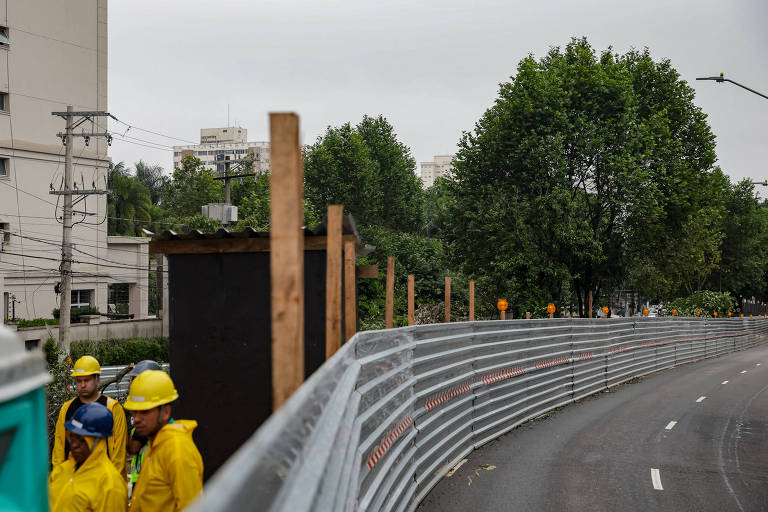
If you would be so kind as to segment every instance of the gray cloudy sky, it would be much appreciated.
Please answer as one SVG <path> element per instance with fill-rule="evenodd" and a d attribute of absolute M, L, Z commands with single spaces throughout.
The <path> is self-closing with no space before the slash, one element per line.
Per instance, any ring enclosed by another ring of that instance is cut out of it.
<path fill-rule="evenodd" d="M 268 140 L 268 111 L 296 111 L 301 117 L 302 143 L 311 143 L 330 125 L 359 121 L 364 114 L 386 116 L 417 161 L 430 160 L 433 155 L 453 153 L 462 131 L 470 130 L 496 96 L 499 82 L 506 81 L 527 52 L 541 58 L 550 46 L 565 45 L 572 36 L 586 36 L 598 51 L 610 45 L 618 52 L 648 46 L 655 58 L 670 58 L 673 65 L 696 89 L 696 103 L 707 113 L 718 142 L 719 163 L 730 176 L 768 179 L 766 132 L 768 124 L 768 101 L 730 84 L 695 82 L 695 77 L 725 73 L 728 77 L 768 94 L 768 2 L 764 0 L 569 0 L 519 1 L 391 0 L 387 2 L 363 0 L 216 0 L 111 0 L 109 7 L 109 108 L 118 118 L 137 126 L 197 143 L 201 127 L 226 126 L 228 103 L 231 121 L 247 128 L 250 140 Z M 116 141 L 111 148 L 112 159 L 132 164 L 140 158 L 171 168 L 171 152 Z M 166 145 L 184 143 L 133 130 L 128 135 Z M 121 134 L 125 127 L 117 124 L 113 129 Z"/>

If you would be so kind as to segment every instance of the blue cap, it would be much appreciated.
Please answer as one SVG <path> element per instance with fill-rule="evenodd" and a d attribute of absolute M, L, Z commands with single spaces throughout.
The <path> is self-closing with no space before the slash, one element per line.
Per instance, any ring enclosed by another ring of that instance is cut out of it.
<path fill-rule="evenodd" d="M 73 433 L 85 436 L 106 438 L 112 436 L 113 432 L 113 416 L 107 407 L 97 402 L 93 402 L 82 405 L 74 414 L 70 420 L 65 423 L 65 428 Z"/>

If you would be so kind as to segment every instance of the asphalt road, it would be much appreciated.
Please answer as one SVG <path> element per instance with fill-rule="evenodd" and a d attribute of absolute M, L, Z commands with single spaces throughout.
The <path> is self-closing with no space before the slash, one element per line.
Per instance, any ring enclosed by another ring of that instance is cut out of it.
<path fill-rule="evenodd" d="M 420 505 L 418 511 L 711 511 L 768 511 L 768 345 L 665 371 L 584 400 L 518 428 L 473 452 L 451 477 L 445 476 Z"/>

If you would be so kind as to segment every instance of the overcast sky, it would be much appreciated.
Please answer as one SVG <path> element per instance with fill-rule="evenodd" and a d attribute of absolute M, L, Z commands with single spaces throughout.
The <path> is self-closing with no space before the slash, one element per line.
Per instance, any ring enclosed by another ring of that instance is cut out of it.
<path fill-rule="evenodd" d="M 468 131 L 495 99 L 499 84 L 513 74 L 519 61 L 529 52 L 541 58 L 551 46 L 564 46 L 573 37 L 585 36 L 598 51 L 611 46 L 618 52 L 648 46 L 656 59 L 666 58 L 696 90 L 696 103 L 707 113 L 716 138 L 720 166 L 734 178 L 768 179 L 768 101 L 730 84 L 694 81 L 696 77 L 721 73 L 768 95 L 768 2 L 764 0 L 613 0 L 479 1 L 259 0 L 112 0 L 109 5 L 109 111 L 132 125 L 197 143 L 201 127 L 225 127 L 229 104 L 230 122 L 248 129 L 249 140 L 268 140 L 268 112 L 293 110 L 301 116 L 302 144 L 312 143 L 330 125 L 359 121 L 364 114 L 386 116 L 418 162 L 432 159 L 433 155 L 454 153 L 462 131 Z M 132 164 L 140 159 L 172 168 L 172 152 L 115 141 L 111 149 L 112 159 Z M 164 145 L 185 144 L 133 129 L 127 135 Z M 126 126 L 114 125 L 114 130 L 122 134 Z"/>

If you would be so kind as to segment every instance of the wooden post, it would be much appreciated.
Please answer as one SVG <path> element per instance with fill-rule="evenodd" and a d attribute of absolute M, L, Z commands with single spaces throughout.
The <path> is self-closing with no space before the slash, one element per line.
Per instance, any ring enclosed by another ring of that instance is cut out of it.
<path fill-rule="evenodd" d="M 475 289 L 475 285 L 474 281 L 470 281 L 469 284 L 469 321 L 475 321 L 475 304 L 474 299 Z"/>
<path fill-rule="evenodd" d="M 389 256 L 387 262 L 386 291 L 385 320 L 385 328 L 393 328 L 393 312 L 394 290 L 394 276 L 395 260 L 393 256 Z"/>
<path fill-rule="evenodd" d="M 526 319 L 529 320 L 530 320 L 531 317 L 531 313 L 530 312 L 526 312 Z"/>
<path fill-rule="evenodd" d="M 504 310 L 500 311 L 500 318 L 501 320 L 505 320 L 506 318 L 506 311 L 502 311 Z"/>
<path fill-rule="evenodd" d="M 411 326 L 415 324 L 415 277 L 413 274 L 409 274 L 408 277 L 408 325 Z"/>
<path fill-rule="evenodd" d="M 356 297 L 356 247 L 354 241 L 346 241 L 344 248 L 344 254 L 345 262 L 344 273 L 345 303 L 345 338 L 347 341 L 353 337 L 356 332 L 357 322 Z"/>
<path fill-rule="evenodd" d="M 446 276 L 445 279 L 445 316 L 444 323 L 451 323 L 451 278 Z"/>
<path fill-rule="evenodd" d="M 270 221 L 270 258 L 273 410 L 278 410 L 304 381 L 304 271 L 303 258 L 304 235 L 302 230 L 303 222 L 303 170 L 299 139 L 299 117 L 292 113 L 270 113 L 271 165 L 270 184 L 271 198 Z"/>
<path fill-rule="evenodd" d="M 330 358 L 341 346 L 342 328 L 342 228 L 343 205 L 329 205 L 327 211 L 328 220 L 327 227 L 326 266 L 326 328 L 325 332 L 326 352 L 326 359 Z"/>
<path fill-rule="evenodd" d="M 588 314 L 588 318 L 593 318 L 593 294 L 592 290 L 589 290 L 588 301 L 588 308 L 589 306 Z"/>
<path fill-rule="evenodd" d="M 553 313 L 549 313 L 549 318 L 552 319 L 554 318 Z"/>

